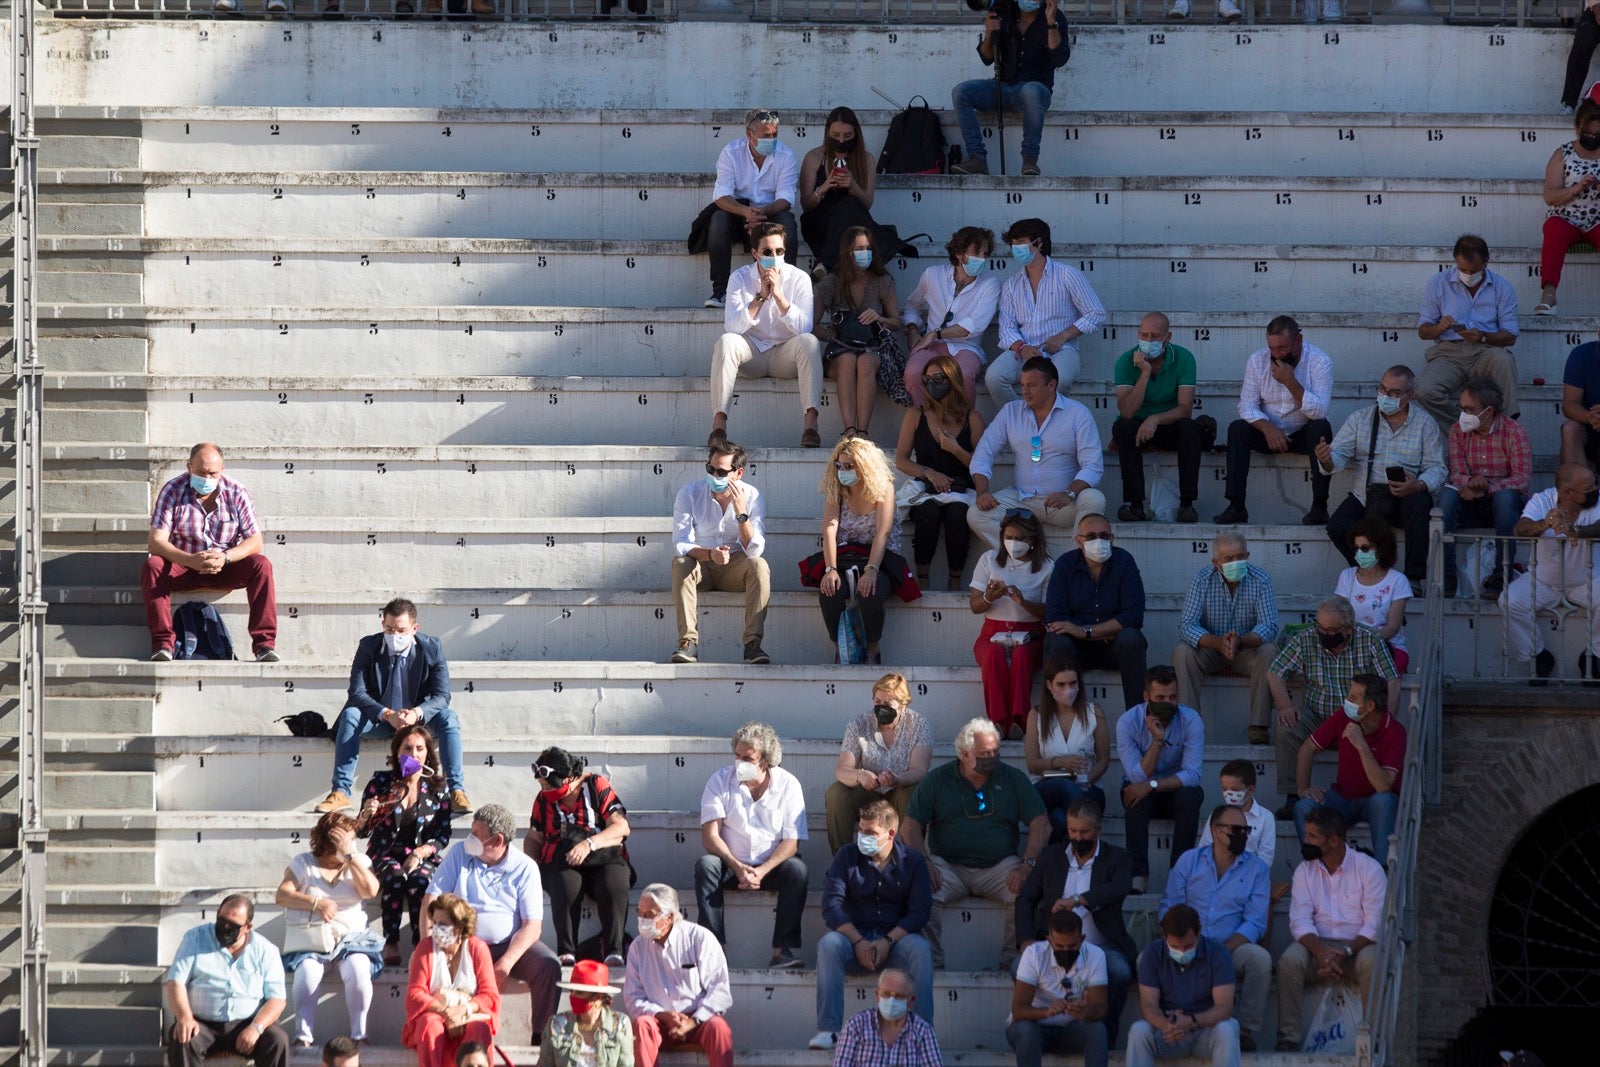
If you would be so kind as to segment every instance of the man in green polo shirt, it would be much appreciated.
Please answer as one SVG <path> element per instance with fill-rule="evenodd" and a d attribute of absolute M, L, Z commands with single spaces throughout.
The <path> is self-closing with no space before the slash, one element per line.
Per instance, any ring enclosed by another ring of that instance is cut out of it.
<path fill-rule="evenodd" d="M 1193 353 L 1172 343 L 1169 320 L 1162 312 L 1150 312 L 1141 319 L 1136 346 L 1119 356 L 1114 369 L 1118 417 L 1111 430 L 1122 474 L 1124 503 L 1116 514 L 1119 522 L 1144 521 L 1147 517 L 1142 453 L 1146 449 L 1176 450 L 1178 458 L 1180 507 L 1175 517 L 1179 523 L 1196 523 L 1199 517 L 1194 506 L 1198 496 L 1201 437 L 1197 420 L 1191 417 L 1195 399 L 1196 367 Z"/>
<path fill-rule="evenodd" d="M 1046 809 L 1025 773 L 999 761 L 1000 734 L 988 718 L 974 718 L 962 727 L 955 740 L 957 759 L 929 771 L 912 795 L 899 840 L 928 857 L 933 888 L 933 912 L 922 932 L 930 944 L 936 967 L 943 967 L 941 920 L 943 906 L 970 895 L 989 898 L 1004 905 L 1005 915 L 1000 961 L 1003 967 L 1017 955 L 1013 904 L 1026 876 L 1047 844 L 1051 828 Z M 1017 855 L 1021 824 L 1027 824 L 1028 838 L 1021 859 Z"/>

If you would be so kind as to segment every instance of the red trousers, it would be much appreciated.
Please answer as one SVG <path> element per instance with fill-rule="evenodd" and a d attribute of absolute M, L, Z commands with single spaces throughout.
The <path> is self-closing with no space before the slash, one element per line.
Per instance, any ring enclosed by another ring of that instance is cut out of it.
<path fill-rule="evenodd" d="M 249 629 L 253 651 L 275 647 L 277 628 L 273 566 L 264 554 L 258 553 L 227 565 L 217 574 L 203 574 L 154 555 L 148 556 L 141 575 L 141 584 L 153 651 L 173 648 L 175 640 L 170 599 L 172 593 L 204 589 L 247 589 L 249 608 Z"/>
<path fill-rule="evenodd" d="M 454 1067 L 457 1050 L 465 1042 L 472 1041 L 481 1042 L 489 1052 L 489 1063 L 494 1064 L 493 1044 L 493 1032 L 486 1021 L 467 1022 L 460 1038 L 449 1036 L 442 1016 L 436 1013 L 430 1013 L 422 1020 L 422 1032 L 416 1045 L 418 1067 Z"/>
<path fill-rule="evenodd" d="M 694 1029 L 682 1043 L 667 1043 L 670 1048 L 697 1046 L 706 1051 L 709 1067 L 733 1067 L 733 1044 L 730 1027 L 722 1016 L 714 1015 Z M 634 1017 L 635 1043 L 635 1067 L 656 1067 L 664 1041 L 657 1019 L 652 1014 Z"/>
<path fill-rule="evenodd" d="M 986 713 L 1004 735 L 1012 723 L 1025 728 L 1028 713 L 1033 701 L 1033 676 L 1042 666 L 1044 628 L 1038 622 L 1009 622 L 986 618 L 973 649 L 976 663 L 980 668 Z M 1019 631 L 1030 632 L 1030 640 L 1013 648 L 1009 655 L 1005 647 L 991 640 L 992 634 Z"/>
<path fill-rule="evenodd" d="M 1558 288 L 1567 251 L 1574 244 L 1584 240 L 1600 248 L 1600 225 L 1586 232 L 1562 218 L 1551 216 L 1546 219 L 1543 228 L 1540 275 L 1542 286 Z"/>

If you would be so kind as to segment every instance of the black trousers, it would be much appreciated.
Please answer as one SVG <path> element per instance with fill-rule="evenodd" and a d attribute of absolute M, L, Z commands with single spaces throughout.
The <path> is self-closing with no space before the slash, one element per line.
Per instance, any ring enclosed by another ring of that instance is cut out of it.
<path fill-rule="evenodd" d="M 1153 818 L 1171 818 L 1176 822 L 1172 841 L 1171 862 L 1174 867 L 1183 853 L 1194 847 L 1198 831 L 1200 810 L 1204 797 L 1204 790 L 1198 786 L 1185 786 L 1175 791 L 1153 793 L 1125 812 L 1126 846 L 1132 857 L 1132 875 L 1148 877 L 1150 872 L 1148 855 L 1149 825 Z"/>
<path fill-rule="evenodd" d="M 1326 530 L 1332 543 L 1350 565 L 1355 565 L 1354 553 L 1350 543 L 1350 529 L 1364 517 L 1373 517 L 1403 530 L 1405 541 L 1404 573 L 1411 582 L 1418 583 L 1425 579 L 1430 515 L 1433 504 L 1432 494 L 1425 490 L 1405 497 L 1395 497 L 1385 483 L 1367 487 L 1367 501 L 1364 505 L 1351 494 L 1330 517 Z"/>
<path fill-rule="evenodd" d="M 1246 490 L 1252 452 L 1268 452 L 1264 433 L 1248 422 L 1239 418 L 1231 423 L 1228 431 L 1226 497 L 1230 502 L 1244 506 L 1246 499 Z M 1315 446 L 1322 439 L 1333 440 L 1331 424 L 1325 419 L 1314 419 L 1287 436 L 1290 452 L 1308 456 L 1313 502 L 1327 503 L 1331 476 L 1322 473 L 1314 455 Z"/>
<path fill-rule="evenodd" d="M 948 570 L 958 574 L 965 568 L 970 542 L 970 528 L 967 523 L 968 505 L 962 502 L 943 503 L 930 499 L 913 507 L 908 511 L 913 524 L 913 548 L 916 565 L 920 568 L 927 567 L 933 560 L 942 530 L 944 540 Z"/>
<path fill-rule="evenodd" d="M 797 856 L 786 860 L 770 871 L 760 883 L 760 890 L 778 894 L 772 937 L 772 948 L 799 949 L 802 943 L 801 928 L 807 893 L 807 867 Z M 724 913 L 724 888 L 736 882 L 736 874 L 714 855 L 705 854 L 696 862 L 694 877 L 699 924 L 711 931 L 719 943 L 726 944 Z"/>
<path fill-rule="evenodd" d="M 1180 500 L 1184 504 L 1191 504 L 1197 499 L 1201 452 L 1200 434 L 1196 421 L 1191 418 L 1158 427 L 1150 441 L 1142 446 L 1136 443 L 1137 432 L 1144 420 L 1136 418 L 1118 418 L 1113 424 L 1112 433 L 1117 449 L 1122 478 L 1124 503 L 1138 504 L 1146 499 L 1142 453 L 1147 450 L 1168 450 L 1177 452 Z"/>
<path fill-rule="evenodd" d="M 713 214 L 708 236 L 709 272 L 713 293 L 720 295 L 725 294 L 731 272 L 733 244 L 738 241 L 748 252 L 749 248 L 743 220 L 719 208 Z M 798 264 L 800 254 L 796 220 L 791 211 L 785 211 L 769 219 L 785 227 L 785 263 Z"/>
<path fill-rule="evenodd" d="M 1142 701 L 1145 681 L 1147 641 L 1139 629 L 1122 629 L 1109 641 L 1097 640 L 1085 641 L 1061 634 L 1047 633 L 1044 646 L 1044 657 L 1047 662 L 1054 653 L 1063 652 L 1072 656 L 1082 670 L 1099 669 L 1119 671 L 1124 692 L 1124 707 L 1130 707 Z"/>
<path fill-rule="evenodd" d="M 559 955 L 577 955 L 577 937 L 585 896 L 595 902 L 601 927 L 600 959 L 609 953 L 621 954 L 629 907 L 630 869 L 624 862 L 577 868 L 567 866 L 558 860 L 541 866 L 541 880 L 550 900 L 552 922 Z"/>
<path fill-rule="evenodd" d="M 1600 26 L 1597 22 L 1595 8 L 1585 8 L 1576 23 L 1575 34 L 1568 59 L 1566 75 L 1561 99 L 1563 104 L 1570 107 L 1576 107 L 1588 76 L 1590 63 L 1597 46 L 1600 42 Z"/>
<path fill-rule="evenodd" d="M 211 1021 L 197 1018 L 199 1029 L 189 1042 L 181 1043 L 173 1039 L 169 1028 L 166 1061 L 169 1067 L 199 1067 L 211 1051 L 236 1051 L 235 1043 L 240 1034 L 252 1023 L 253 1017 L 232 1021 Z M 289 1039 L 281 1027 L 275 1024 L 263 1031 L 248 1056 L 258 1067 L 287 1067 L 289 1060 Z"/>

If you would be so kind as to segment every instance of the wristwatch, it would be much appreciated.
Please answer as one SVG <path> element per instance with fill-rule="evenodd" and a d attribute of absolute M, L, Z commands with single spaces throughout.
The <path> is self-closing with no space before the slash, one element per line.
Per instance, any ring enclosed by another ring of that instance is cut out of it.
<path fill-rule="evenodd" d="M 740 524 L 746 524 L 750 519 L 750 515 L 747 513 L 740 513 L 736 515 L 736 521 Z"/>
<path fill-rule="evenodd" d="M 1156 779 L 1151 779 L 1148 784 L 1152 792 L 1159 790 L 1159 781 Z"/>

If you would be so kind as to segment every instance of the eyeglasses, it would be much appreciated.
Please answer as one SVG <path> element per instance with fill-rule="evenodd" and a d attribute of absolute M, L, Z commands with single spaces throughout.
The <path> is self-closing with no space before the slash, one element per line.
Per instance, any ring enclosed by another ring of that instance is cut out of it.
<path fill-rule="evenodd" d="M 974 794 L 977 802 L 977 814 L 966 813 L 969 819 L 986 818 L 989 814 L 989 803 L 984 789 L 977 789 Z"/>
<path fill-rule="evenodd" d="M 1015 520 L 1033 521 L 1035 517 L 1031 510 L 1019 507 L 1006 510 L 1003 516 L 1003 523 Z"/>
<path fill-rule="evenodd" d="M 738 468 L 719 468 L 715 467 L 709 462 L 704 466 L 707 473 L 716 477 L 724 478 L 730 476 Z"/>
<path fill-rule="evenodd" d="M 1391 389 L 1385 388 L 1380 385 L 1378 392 L 1382 395 L 1397 399 L 1401 399 L 1407 396 L 1409 392 L 1407 388 L 1395 389 Z"/>
<path fill-rule="evenodd" d="M 1030 444 L 1031 446 L 1031 460 L 1036 463 L 1042 461 L 1042 437 L 1036 435 L 1031 438 Z"/>
<path fill-rule="evenodd" d="M 1080 535 L 1085 542 L 1099 541 L 1100 540 L 1110 541 L 1114 538 L 1111 533 L 1090 532 Z"/>

